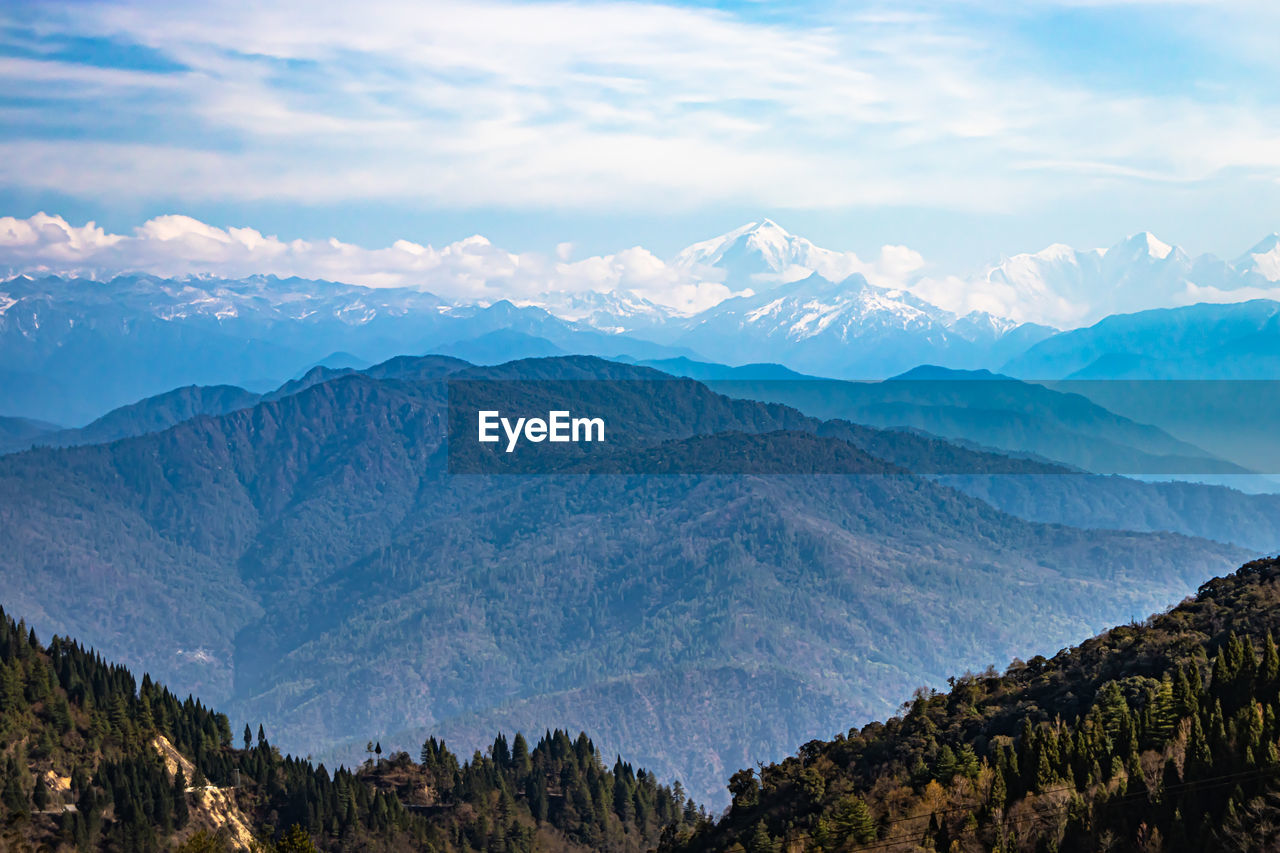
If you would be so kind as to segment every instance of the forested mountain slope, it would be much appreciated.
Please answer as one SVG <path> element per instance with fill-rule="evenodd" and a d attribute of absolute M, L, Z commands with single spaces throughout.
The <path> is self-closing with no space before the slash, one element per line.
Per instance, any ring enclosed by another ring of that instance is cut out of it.
<path fill-rule="evenodd" d="M 164 430 L 179 423 L 201 415 L 215 416 L 254 405 L 261 396 L 238 387 L 237 386 L 188 386 L 147 398 L 111 411 L 82 428 L 73 429 L 51 428 L 39 431 L 16 432 L 7 436 L 0 432 L 0 453 L 23 450 L 36 445 L 60 447 L 102 443 Z"/>
<path fill-rule="evenodd" d="M 1117 627 L 1051 658 L 1016 662 L 1002 676 L 992 671 L 952 679 L 948 693 L 920 692 L 894 718 L 850 730 L 831 741 L 813 741 L 782 762 L 732 775 L 733 806 L 723 820 L 672 841 L 666 849 L 686 851 L 864 850 L 1265 851 L 1280 846 L 1280 721 L 1280 656 L 1273 636 L 1280 631 L 1280 559 L 1250 562 L 1233 575 L 1205 583 L 1194 598 L 1144 622 Z"/>
<path fill-rule="evenodd" d="M 548 731 L 532 748 L 522 734 L 497 737 L 486 752 L 462 761 L 436 738 L 424 743 L 417 764 L 405 752 L 383 758 L 380 743 L 359 769 L 327 771 L 324 766 L 279 754 L 259 725 L 256 737 L 246 725 L 241 748 L 234 745 L 228 718 L 190 697 L 183 701 L 145 675 L 140 684 L 128 670 L 69 639 L 54 637 L 46 647 L 23 622 L 16 623 L 0 609 L 0 848 L 7 851 L 66 850 L 202 853 L 252 849 L 261 853 L 304 853 L 317 850 L 419 850 L 527 853 L 533 849 L 635 853 L 653 848 L 663 828 L 694 827 L 706 818 L 684 794 L 618 758 L 610 771 L 588 736 Z"/>

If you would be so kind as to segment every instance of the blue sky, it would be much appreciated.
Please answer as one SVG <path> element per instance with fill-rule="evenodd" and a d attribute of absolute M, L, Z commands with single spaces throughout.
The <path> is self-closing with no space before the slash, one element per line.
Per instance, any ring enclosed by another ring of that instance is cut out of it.
<path fill-rule="evenodd" d="M 1280 15 L 1266 3 L 1129 2 L 759 3 L 423 3 L 389 0 L 252 3 L 40 2 L 0 6 L 0 215 L 26 217 L 41 210 L 124 234 L 154 216 L 178 212 L 220 227 L 248 227 L 289 240 L 334 238 L 375 247 L 400 239 L 439 246 L 477 232 L 516 252 L 547 251 L 567 240 L 579 254 L 613 252 L 639 243 L 666 257 L 686 244 L 767 215 L 824 246 L 873 256 L 882 244 L 907 244 L 933 263 L 956 269 L 1056 242 L 1108 246 L 1125 234 L 1147 229 L 1190 250 L 1234 256 L 1280 225 L 1280 128 L 1274 43 Z"/>

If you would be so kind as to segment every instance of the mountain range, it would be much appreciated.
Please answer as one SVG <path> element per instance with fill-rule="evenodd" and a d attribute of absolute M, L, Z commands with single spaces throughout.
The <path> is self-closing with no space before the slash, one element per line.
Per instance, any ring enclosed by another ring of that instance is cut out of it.
<path fill-rule="evenodd" d="M 649 358 L 688 355 L 688 351 L 565 321 L 533 306 L 518 307 L 505 300 L 488 305 L 450 305 L 428 293 L 407 289 L 372 289 L 331 283 L 263 277 L 233 281 L 197 279 L 178 281 L 128 275 L 104 283 L 77 279 L 19 277 L 0 284 L 6 306 L 0 316 L 0 413 L 73 425 L 90 421 L 109 410 L 180 386 L 234 384 L 262 392 L 339 352 L 359 354 L 356 359 L 371 363 L 402 354 L 447 349 L 499 331 L 537 339 L 539 347 L 551 346 L 578 353 Z"/>
<path fill-rule="evenodd" d="M 1078 251 L 1057 245 L 1037 254 L 1013 256 L 966 280 L 929 276 L 927 270 L 891 276 L 847 254 L 822 249 L 766 220 L 688 247 L 670 265 L 684 277 L 722 283 L 730 298 L 690 316 L 626 290 L 563 292 L 488 302 L 449 301 L 418 288 L 369 288 L 331 282 L 259 276 L 236 280 L 119 275 L 109 280 L 19 275 L 0 283 L 0 415 L 79 427 L 117 407 L 185 385 L 232 384 L 263 392 L 340 352 L 352 363 L 371 364 L 402 354 L 445 353 L 480 362 L 569 353 L 647 360 L 682 357 L 722 363 L 775 362 L 801 372 L 836 378 L 881 379 L 927 363 L 958 369 L 987 368 L 1026 378 L 1269 378 L 1277 375 L 1276 302 L 1248 296 L 1273 293 L 1280 249 L 1272 236 L 1231 264 L 1205 256 L 1195 259 L 1145 233 L 1105 250 Z M 1065 331 L 1003 315 L 1053 317 L 1066 326 L 1103 312 L 1199 301 L 1204 304 L 1110 316 L 1090 327 Z M 1024 309 L 1037 300 L 1055 310 Z"/>
<path fill-rule="evenodd" d="M 288 749 L 346 755 L 369 735 L 409 745 L 434 732 L 471 745 L 501 729 L 562 725 L 593 731 L 606 750 L 623 750 L 714 803 L 725 769 L 769 757 L 847 721 L 883 712 L 920 683 L 937 683 L 952 666 L 971 667 L 1059 647 L 1076 637 L 1178 599 L 1206 577 L 1252 553 L 1234 545 L 1160 532 L 1090 530 L 1026 521 L 910 470 L 930 464 L 927 454 L 972 452 L 923 437 L 817 421 L 787 407 L 722 397 L 701 384 L 621 364 L 574 356 L 479 369 L 445 357 L 400 358 L 364 371 L 323 368 L 248 407 L 107 444 L 34 450 L 0 457 L 0 567 L 7 600 L 43 631 L 73 632 L 109 654 L 275 728 Z M 577 383 L 583 407 L 619 405 L 634 415 L 633 434 L 661 443 L 663 458 L 735 458 L 750 437 L 781 459 L 824 458 L 833 452 L 873 473 L 854 476 L 449 476 L 444 452 L 446 380 L 583 378 L 655 382 L 661 391 L 647 407 L 608 399 L 608 383 Z"/>
<path fill-rule="evenodd" d="M 1261 553 L 1280 550 L 1280 510 L 1273 477 L 1227 473 L 1239 468 L 1200 447 L 1178 440 L 1162 429 L 1112 413 L 1072 388 L 1102 396 L 1099 383 L 1069 383 L 1065 387 L 1026 383 L 988 373 L 921 368 L 882 383 L 855 383 L 817 379 L 774 364 L 727 366 L 681 358 L 639 362 L 673 376 L 692 378 L 727 397 L 787 404 L 812 417 L 845 419 L 837 435 L 887 462 L 937 480 L 1024 519 L 1082 527 L 1173 532 L 1230 543 Z M 102 443 L 159 432 L 196 417 L 218 415 L 291 396 L 317 384 L 360 372 L 339 356 L 336 367 L 318 366 L 264 395 L 229 386 L 179 388 L 112 411 L 84 428 L 63 430 L 49 424 L 0 418 L 0 454 L 40 446 L 64 447 Z M 1272 420 L 1263 409 L 1248 413 L 1235 397 L 1218 408 L 1239 407 L 1242 417 L 1196 421 L 1183 418 L 1178 428 L 1201 427 L 1212 445 L 1222 444 L 1214 430 L 1233 436 L 1265 437 L 1266 427 L 1249 425 Z M 363 370 L 377 379 L 438 376 L 440 371 L 467 367 L 458 359 L 401 357 Z M 1115 469 L 1162 481 L 1154 483 L 1124 477 L 1091 475 Z M 1134 395 L 1134 383 L 1115 383 L 1115 403 Z M 1257 465 L 1268 460 L 1265 451 L 1243 457 Z M 848 420 L 881 428 L 855 427 Z M 1156 406 L 1134 413 L 1152 415 Z M 778 470 L 798 471 L 784 462 Z"/>
<path fill-rule="evenodd" d="M 1273 439 L 1280 303 L 1244 297 L 1271 291 L 1275 239 L 1231 263 L 1195 258 L 1144 233 L 1104 251 L 1053 250 L 1004 260 L 984 272 L 973 293 L 1014 295 L 1004 305 L 1104 306 L 1110 312 L 1209 297 L 1206 303 L 1113 314 L 1066 332 L 959 302 L 922 275 L 897 282 L 846 253 L 829 252 L 766 221 L 688 247 L 671 264 L 732 294 L 697 314 L 685 314 L 624 290 L 463 302 L 416 288 L 371 288 L 294 278 L 14 277 L 0 285 L 0 571 L 8 606 L 45 631 L 72 633 L 119 659 L 278 729 L 284 747 L 351 762 L 371 736 L 405 748 L 439 735 L 468 747 L 491 744 L 494 730 L 582 729 L 717 805 L 728 773 L 892 708 L 919 684 L 938 685 L 947 673 L 1055 649 L 1091 632 L 1166 606 L 1224 567 L 1280 548 L 1277 496 L 1184 482 L 1148 483 L 1099 473 L 1236 475 L 1280 472 Z M 627 441 L 608 468 L 573 467 L 545 476 L 451 474 L 449 389 L 459 382 L 497 380 L 516 386 L 574 378 L 566 408 L 625 412 Z M 781 459 L 788 478 L 755 463 Z M 634 383 L 661 389 L 637 398 Z"/>
<path fill-rule="evenodd" d="M 1018 324 L 980 313 L 958 317 L 904 291 L 873 286 L 858 272 L 836 283 L 815 273 L 798 281 L 782 284 L 760 294 L 732 298 L 687 321 L 688 330 L 675 340 L 716 360 L 737 364 L 765 357 L 806 373 L 847 378 L 878 378 L 903 371 L 922 363 L 936 363 L 963 368 L 999 363 L 1050 335 L 1053 330 L 1029 324 Z"/>

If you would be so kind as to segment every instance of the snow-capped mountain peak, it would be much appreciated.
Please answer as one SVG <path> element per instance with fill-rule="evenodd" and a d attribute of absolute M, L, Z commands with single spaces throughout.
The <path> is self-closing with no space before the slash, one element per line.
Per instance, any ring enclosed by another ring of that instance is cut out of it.
<path fill-rule="evenodd" d="M 749 288 L 759 290 L 803 279 L 816 272 L 830 280 L 839 281 L 860 270 L 862 265 L 854 254 L 821 248 L 804 238 L 792 234 L 770 219 L 764 219 L 758 222 L 752 222 L 718 237 L 692 244 L 677 255 L 672 264 L 680 270 L 699 272 L 722 280 L 734 290 Z"/>
<path fill-rule="evenodd" d="M 1171 253 L 1175 251 L 1175 247 L 1160 240 L 1153 233 L 1145 231 L 1132 235 L 1106 252 L 1106 256 L 1113 256 L 1118 253 L 1123 255 L 1126 261 L 1144 256 L 1156 260 L 1166 260 Z"/>
<path fill-rule="evenodd" d="M 1026 255 L 1017 255 L 1013 258 L 1020 258 L 1027 257 L 1045 261 L 1062 261 L 1073 262 L 1080 251 L 1064 243 L 1054 243 L 1037 252 Z M 1093 250 L 1099 255 L 1104 254 L 1104 249 Z"/>
<path fill-rule="evenodd" d="M 782 284 L 769 291 L 728 300 L 690 319 L 688 333 L 679 341 L 693 348 L 700 347 L 733 364 L 759 360 L 762 353 L 785 353 L 793 368 L 818 375 L 866 378 L 897 373 L 902 365 L 928 360 L 973 364 L 995 352 L 1019 352 L 1019 336 L 1009 336 L 1020 324 L 979 312 L 960 317 L 902 289 L 875 286 L 858 273 L 835 283 L 815 272 L 804 279 Z M 1038 338 L 1050 330 L 1029 333 Z"/>
<path fill-rule="evenodd" d="M 1014 255 L 988 268 L 982 276 L 969 283 L 969 292 L 989 295 L 990 301 L 1005 306 L 1002 312 L 1016 319 L 1069 327 L 1093 323 L 1109 314 L 1131 312 L 1157 306 L 1180 304 L 1192 290 L 1192 282 L 1209 276 L 1211 271 L 1203 261 L 1194 261 L 1185 252 L 1145 231 L 1130 236 L 1106 249 L 1080 250 L 1058 243 L 1037 252 Z"/>
<path fill-rule="evenodd" d="M 692 244 L 677 255 L 675 265 L 687 268 L 698 266 L 720 267 L 746 256 L 758 261 L 761 268 L 751 272 L 781 272 L 795 261 L 796 257 L 813 248 L 813 244 L 788 232 L 768 218 L 758 222 L 751 222 L 718 237 Z"/>
<path fill-rule="evenodd" d="M 1247 274 L 1252 273 L 1260 276 L 1270 282 L 1280 281 L 1280 234 L 1272 233 L 1256 244 L 1243 255 L 1237 259 L 1233 266 L 1242 273 Z"/>
<path fill-rule="evenodd" d="M 794 236 L 770 220 L 765 219 L 745 234 L 745 249 L 763 258 L 770 269 L 776 272 L 782 272 L 800 257 L 811 253 L 815 247 L 807 240 Z"/>

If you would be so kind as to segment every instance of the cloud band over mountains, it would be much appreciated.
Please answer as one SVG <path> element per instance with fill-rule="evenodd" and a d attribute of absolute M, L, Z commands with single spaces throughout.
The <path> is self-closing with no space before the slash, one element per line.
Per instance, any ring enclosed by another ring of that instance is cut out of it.
<path fill-rule="evenodd" d="M 816 273 L 835 283 L 859 274 L 878 287 L 904 290 L 959 316 L 978 311 L 1014 320 L 1067 328 L 1089 324 L 1108 314 L 1191 304 L 1280 298 L 1280 237 L 1272 235 L 1231 263 L 1206 255 L 1194 258 L 1144 232 L 1108 248 L 1079 250 L 1058 244 L 1036 253 L 1015 255 L 968 274 L 940 270 L 907 246 L 885 245 L 874 260 L 819 247 L 765 220 L 692 245 L 668 261 L 640 246 L 574 260 L 572 243 L 562 243 L 547 252 L 508 252 L 479 234 L 438 247 L 402 238 L 376 249 L 334 239 L 284 240 L 249 227 L 217 227 L 185 215 L 155 216 L 127 234 L 112 233 L 92 222 L 77 226 L 60 216 L 41 213 L 26 218 L 0 217 L 0 275 L 52 274 L 104 279 L 129 272 L 176 278 L 192 275 L 234 279 L 260 275 L 328 280 L 371 287 L 412 287 L 458 301 L 525 300 L 547 293 L 632 292 L 655 303 L 691 314 L 735 296 L 761 292 Z"/>
<path fill-rule="evenodd" d="M 269 274 L 336 281 L 373 287 L 417 287 L 454 300 L 519 299 L 549 292 L 632 291 L 659 304 L 690 312 L 709 307 L 747 288 L 727 286 L 724 271 L 707 264 L 666 262 L 638 245 L 609 255 L 571 260 L 572 244 L 560 244 L 553 253 L 513 253 L 493 245 L 479 234 L 438 248 L 400 238 L 384 248 L 368 248 L 336 240 L 282 240 L 250 228 L 218 228 L 187 216 L 167 215 L 148 220 L 128 235 L 110 233 L 91 222 L 77 227 L 60 217 L 41 213 L 28 218 L 0 217 L 0 270 L 10 275 L 52 273 L 102 279 L 123 273 L 143 273 L 166 277 L 199 275 L 234 278 Z M 820 270 L 835 279 L 859 272 L 876 281 L 892 282 L 895 276 L 919 264 L 907 249 L 889 246 L 876 262 L 864 263 L 855 254 L 821 251 L 826 265 Z M 804 277 L 808 267 L 792 271 L 790 278 Z"/>

